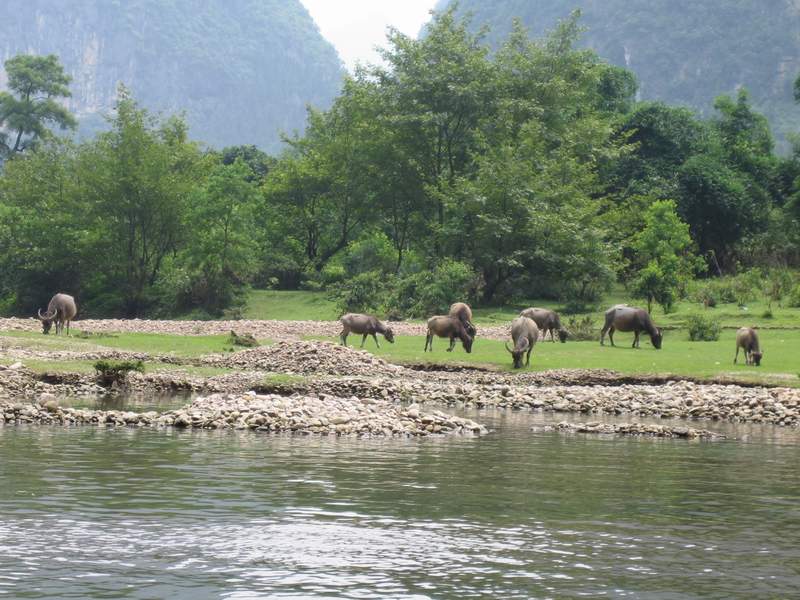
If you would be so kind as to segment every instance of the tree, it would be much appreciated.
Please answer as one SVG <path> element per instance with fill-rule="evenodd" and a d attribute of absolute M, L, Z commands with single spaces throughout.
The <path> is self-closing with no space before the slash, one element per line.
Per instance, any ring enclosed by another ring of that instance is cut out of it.
<path fill-rule="evenodd" d="M 186 226 L 187 199 L 203 172 L 198 148 L 186 139 L 186 125 L 180 118 L 172 118 L 159 123 L 145 109 L 141 109 L 125 88 L 121 87 L 110 131 L 100 134 L 96 140 L 84 146 L 80 153 L 80 170 L 88 219 L 94 219 L 91 229 L 95 252 L 93 269 L 97 276 L 95 294 L 100 295 L 100 289 L 106 293 L 105 311 L 122 311 L 127 316 L 136 316 L 152 308 L 156 301 L 153 294 L 167 260 L 177 252 L 186 236 L 195 235 Z"/>
<path fill-rule="evenodd" d="M 689 226 L 679 219 L 674 201 L 663 200 L 654 202 L 644 215 L 645 227 L 635 237 L 632 244 L 641 266 L 634 278 L 631 286 L 633 294 L 646 300 L 650 312 L 654 301 L 661 305 L 666 313 L 670 310 L 679 292 L 701 267 L 702 262 L 691 253 L 692 240 L 689 231 Z"/>
<path fill-rule="evenodd" d="M 196 190 L 190 197 L 187 210 L 187 224 L 192 234 L 186 239 L 180 262 L 189 272 L 190 282 L 189 298 L 185 299 L 186 303 L 216 313 L 236 302 L 238 293 L 255 271 L 257 260 L 257 240 L 256 233 L 251 226 L 256 209 L 257 191 L 251 169 L 240 157 L 231 164 L 220 164 L 212 169 L 204 186 Z"/>
<path fill-rule="evenodd" d="M 389 48 L 381 53 L 388 66 L 374 69 L 369 75 L 379 83 L 383 99 L 382 107 L 394 126 L 396 143 L 402 146 L 404 154 L 417 165 L 427 190 L 426 199 L 433 207 L 434 252 L 440 256 L 444 251 L 439 235 L 446 222 L 447 192 L 470 165 L 472 152 L 477 149 L 480 139 L 478 128 L 480 120 L 493 110 L 494 98 L 493 72 L 488 57 L 488 48 L 481 43 L 483 33 L 470 34 L 468 20 L 455 18 L 455 8 L 451 7 L 443 12 L 436 13 L 420 39 L 411 38 L 394 29 L 388 34 Z"/>
<path fill-rule="evenodd" d="M 62 66 L 55 55 L 42 56 L 18 55 L 5 62 L 9 92 L 0 92 L 0 157 L 7 158 L 30 148 L 50 133 L 49 127 L 57 126 L 63 129 L 75 128 L 76 124 L 75 118 L 57 100 L 71 96 L 68 88 L 71 78 L 65 74 Z"/>
<path fill-rule="evenodd" d="M 730 168 L 722 161 L 711 155 L 698 155 L 685 162 L 678 172 L 678 211 L 682 219 L 689 225 L 692 236 L 696 242 L 702 255 L 710 259 L 713 264 L 721 269 L 734 264 L 735 246 L 747 233 L 759 231 L 768 218 L 768 211 L 760 209 L 749 194 L 740 174 Z"/>

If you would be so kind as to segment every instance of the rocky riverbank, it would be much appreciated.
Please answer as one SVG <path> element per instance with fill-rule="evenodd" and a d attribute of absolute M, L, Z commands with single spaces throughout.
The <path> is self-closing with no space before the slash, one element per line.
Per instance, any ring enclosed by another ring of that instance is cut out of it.
<path fill-rule="evenodd" d="M 629 415 L 633 417 L 702 419 L 772 424 L 793 427 L 800 425 L 800 389 L 772 388 L 697 383 L 690 381 L 669 381 L 656 385 L 622 376 L 612 371 L 568 370 L 518 374 L 468 369 L 460 372 L 413 369 L 391 364 L 367 352 L 339 346 L 328 342 L 300 341 L 280 343 L 234 353 L 208 356 L 194 362 L 230 368 L 232 372 L 210 377 L 170 372 L 130 373 L 124 390 L 145 393 L 189 392 L 216 396 L 254 391 L 263 396 L 352 399 L 396 405 L 414 403 L 423 406 L 487 407 L 567 413 Z M 43 393 L 60 397 L 101 395 L 109 391 L 97 386 L 91 374 L 37 375 L 23 368 L 0 369 L 0 398 L 37 400 Z"/>
<path fill-rule="evenodd" d="M 404 408 L 387 402 L 353 398 L 346 399 L 327 395 L 286 397 L 274 395 L 258 395 L 252 392 L 244 395 L 225 394 L 198 398 L 181 408 L 163 413 L 83 409 L 60 406 L 55 396 L 43 394 L 36 403 L 0 401 L 0 424 L 75 425 L 193 428 L 200 429 L 245 429 L 269 432 L 285 432 L 307 434 L 368 436 L 421 436 L 459 434 L 479 435 L 487 433 L 485 427 L 471 420 L 453 416 L 437 410 L 422 411 L 415 405 Z"/>
<path fill-rule="evenodd" d="M 582 423 L 573 423 L 564 421 L 554 425 L 533 426 L 530 431 L 539 432 L 545 432 L 556 431 L 566 433 L 582 433 L 627 436 L 637 436 L 686 439 L 699 439 L 716 441 L 726 439 L 725 435 L 707 430 L 684 427 L 665 426 L 654 424 L 644 424 L 635 422 L 622 424 L 612 424 L 596 422 Z"/>

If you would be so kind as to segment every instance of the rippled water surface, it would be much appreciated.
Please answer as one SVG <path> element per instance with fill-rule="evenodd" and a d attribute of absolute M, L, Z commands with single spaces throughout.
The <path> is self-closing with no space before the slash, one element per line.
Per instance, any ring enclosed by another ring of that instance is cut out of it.
<path fill-rule="evenodd" d="M 666 598 L 797 597 L 800 589 L 800 475 L 795 431 L 774 439 L 769 430 L 746 431 L 747 441 L 714 443 L 590 437 L 528 432 L 532 416 L 479 414 L 478 419 L 495 424 L 496 432 L 482 439 L 374 440 L 271 436 L 250 433 L 0 427 L 0 597 L 27 598 L 556 598 L 575 597 Z"/>

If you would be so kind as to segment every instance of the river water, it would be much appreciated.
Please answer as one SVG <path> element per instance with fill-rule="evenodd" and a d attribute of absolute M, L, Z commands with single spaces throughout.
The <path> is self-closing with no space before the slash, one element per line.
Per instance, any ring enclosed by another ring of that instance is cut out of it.
<path fill-rule="evenodd" d="M 525 413 L 468 413 L 495 428 L 488 437 L 411 440 L 370 440 L 278 436 L 239 432 L 0 426 L 0 598 L 252 599 L 257 598 L 784 598 L 800 596 L 800 482 L 798 432 L 750 427 L 728 431 L 744 439 L 714 443 L 530 433 L 530 424 L 549 418 Z"/>

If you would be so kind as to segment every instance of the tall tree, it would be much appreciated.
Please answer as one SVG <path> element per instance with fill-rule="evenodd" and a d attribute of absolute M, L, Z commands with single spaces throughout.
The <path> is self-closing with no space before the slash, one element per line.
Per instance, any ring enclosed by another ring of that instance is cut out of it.
<path fill-rule="evenodd" d="M 18 55 L 5 62 L 9 92 L 0 92 L 0 155 L 6 158 L 32 147 L 35 143 L 49 134 L 51 127 L 56 126 L 62 129 L 75 128 L 76 120 L 58 100 L 71 96 L 68 86 L 71 80 L 55 55 L 42 56 Z"/>
<path fill-rule="evenodd" d="M 83 193 L 94 218 L 105 227 L 93 230 L 97 252 L 97 267 L 102 277 L 97 283 L 109 292 L 127 316 L 136 316 L 147 310 L 153 301 L 152 293 L 167 258 L 176 252 L 184 236 L 192 234 L 184 227 L 187 198 L 202 173 L 199 153 L 195 145 L 187 141 L 185 123 L 176 118 L 159 123 L 137 104 L 125 88 L 121 87 L 111 130 L 98 136 L 96 141 L 86 146 L 81 154 Z"/>
<path fill-rule="evenodd" d="M 473 34 L 469 31 L 469 20 L 457 19 L 452 8 L 435 15 L 420 39 L 411 38 L 394 29 L 390 30 L 388 37 L 389 47 L 381 53 L 388 66 L 375 68 L 370 75 L 380 84 L 384 99 L 384 108 L 393 118 L 397 142 L 403 145 L 404 151 L 418 166 L 427 188 L 427 201 L 433 205 L 436 254 L 441 255 L 443 249 L 439 235 L 446 222 L 446 192 L 469 167 L 471 154 L 480 143 L 478 126 L 481 119 L 491 112 L 494 101 L 493 71 L 488 58 L 488 48 L 481 42 L 483 33 Z"/>

